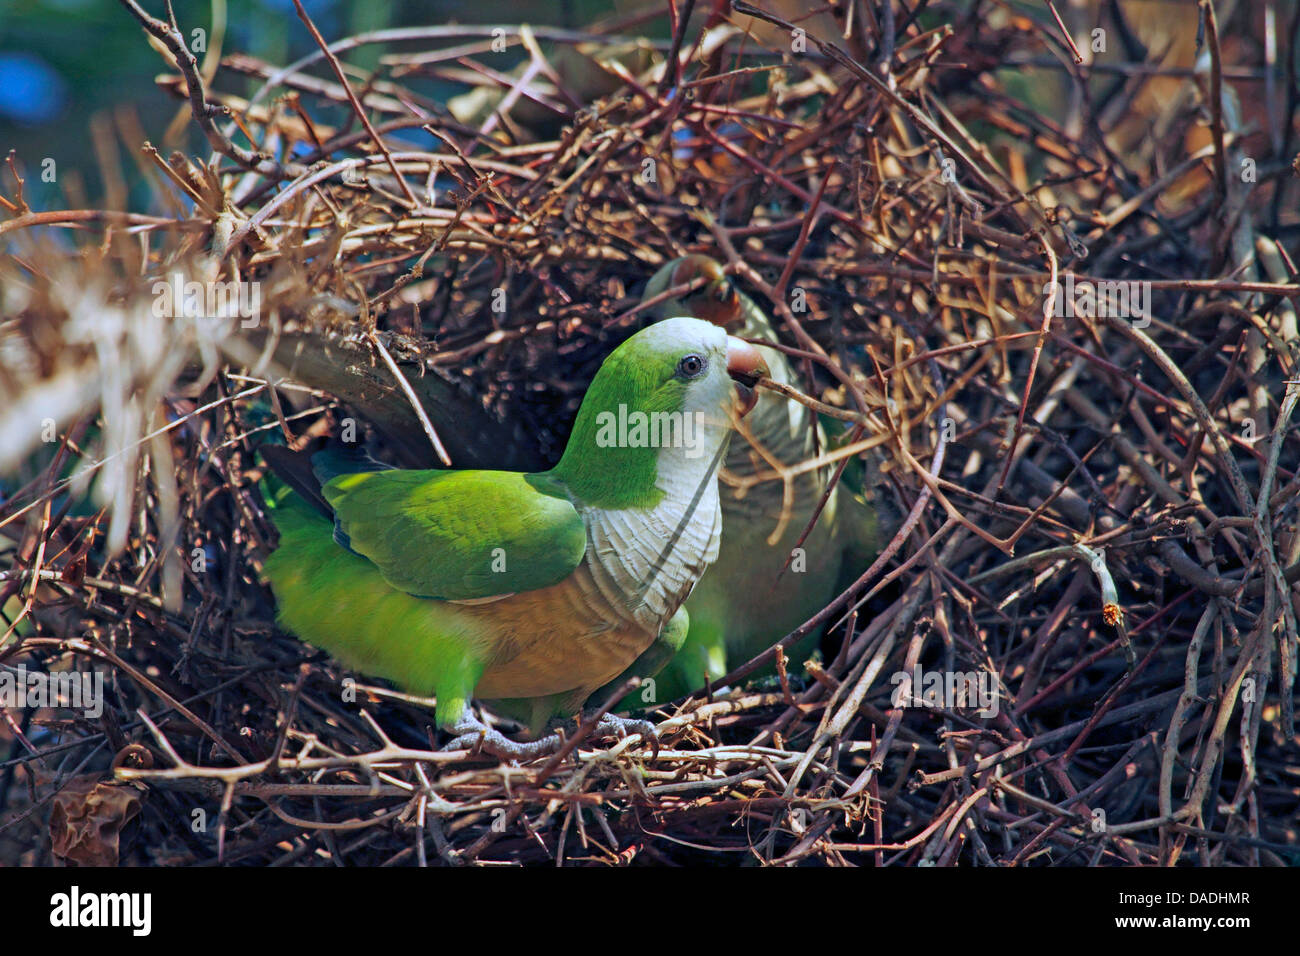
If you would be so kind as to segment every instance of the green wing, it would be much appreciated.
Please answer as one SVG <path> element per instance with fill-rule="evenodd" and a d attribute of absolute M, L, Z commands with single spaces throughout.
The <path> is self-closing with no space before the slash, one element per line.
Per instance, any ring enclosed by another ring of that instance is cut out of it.
<path fill-rule="evenodd" d="M 586 552 L 585 524 L 558 483 L 546 476 L 494 471 L 390 470 L 340 475 L 327 482 L 322 490 L 353 550 L 373 562 L 390 585 L 417 596 L 450 600 L 475 600 L 542 588 L 559 582 L 572 573 Z"/>

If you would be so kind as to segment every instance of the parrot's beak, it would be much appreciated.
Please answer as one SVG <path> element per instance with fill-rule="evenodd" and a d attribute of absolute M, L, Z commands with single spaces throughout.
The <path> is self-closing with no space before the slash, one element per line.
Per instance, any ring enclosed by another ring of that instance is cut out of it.
<path fill-rule="evenodd" d="M 728 279 L 721 265 L 708 257 L 699 255 L 684 256 L 670 277 L 672 286 L 689 284 L 702 279 L 706 280 L 705 285 L 686 295 L 683 299 L 689 307 L 689 314 L 723 328 L 732 330 L 743 323 L 744 319 L 739 293 Z"/>
<path fill-rule="evenodd" d="M 727 336 L 727 372 L 735 383 L 740 417 L 746 415 L 754 408 L 758 398 L 756 387 L 760 379 L 769 377 L 770 373 L 766 363 L 757 348 L 751 344 L 733 336 Z"/>
<path fill-rule="evenodd" d="M 744 318 L 738 293 L 732 284 L 724 277 L 717 280 L 704 288 L 693 303 L 694 312 L 698 317 L 725 329 L 733 329 L 743 323 Z"/>

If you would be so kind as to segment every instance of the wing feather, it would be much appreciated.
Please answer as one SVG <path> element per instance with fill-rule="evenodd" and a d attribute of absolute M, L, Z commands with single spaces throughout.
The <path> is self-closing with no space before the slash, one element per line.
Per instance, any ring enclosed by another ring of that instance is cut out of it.
<path fill-rule="evenodd" d="M 476 601 L 543 588 L 561 581 L 575 570 L 586 550 L 586 531 L 582 519 L 559 483 L 540 475 L 495 471 L 394 470 L 337 475 L 321 489 L 352 549 L 374 563 L 388 583 L 416 596 L 457 601 Z"/>

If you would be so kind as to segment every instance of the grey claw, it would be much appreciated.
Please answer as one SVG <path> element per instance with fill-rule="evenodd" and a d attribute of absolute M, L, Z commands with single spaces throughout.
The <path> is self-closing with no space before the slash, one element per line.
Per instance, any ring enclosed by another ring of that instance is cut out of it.
<path fill-rule="evenodd" d="M 489 754 L 503 760 L 525 762 L 555 753 L 562 745 L 563 741 L 558 733 L 530 742 L 518 742 L 510 740 L 498 731 L 487 726 L 472 716 L 468 715 L 448 730 L 455 736 L 442 750 L 457 750 L 462 749 Z"/>
<path fill-rule="evenodd" d="M 622 739 L 633 734 L 639 734 L 645 743 L 651 744 L 657 752 L 659 745 L 658 736 L 655 725 L 650 721 L 634 718 L 626 718 L 611 714 L 606 714 L 598 722 L 593 732 L 596 736 L 602 734 Z"/>

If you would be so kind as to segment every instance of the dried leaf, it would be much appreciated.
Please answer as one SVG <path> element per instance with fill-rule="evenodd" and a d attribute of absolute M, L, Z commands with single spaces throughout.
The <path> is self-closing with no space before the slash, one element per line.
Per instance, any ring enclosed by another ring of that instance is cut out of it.
<path fill-rule="evenodd" d="M 98 775 L 90 774 L 74 778 L 55 796 L 50 821 L 51 844 L 54 855 L 70 866 L 118 866 L 121 830 L 140 813 L 142 794 L 133 786 L 103 781 Z"/>

